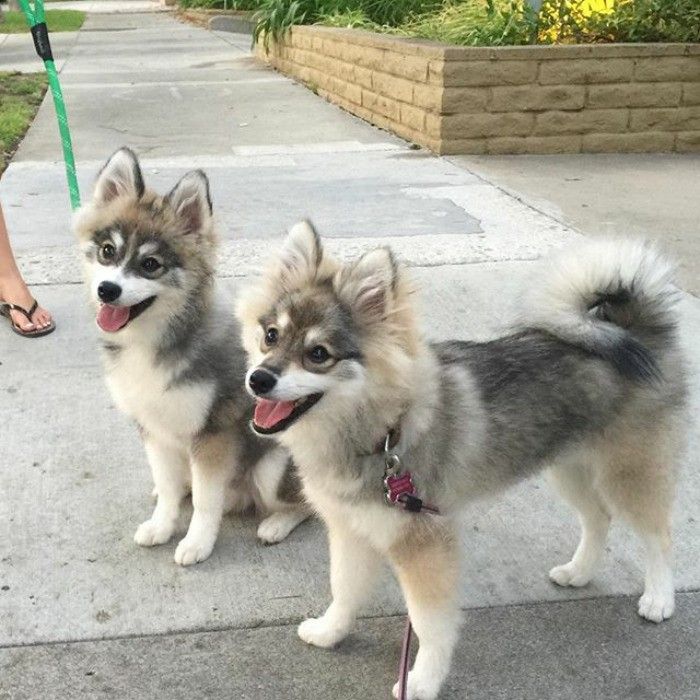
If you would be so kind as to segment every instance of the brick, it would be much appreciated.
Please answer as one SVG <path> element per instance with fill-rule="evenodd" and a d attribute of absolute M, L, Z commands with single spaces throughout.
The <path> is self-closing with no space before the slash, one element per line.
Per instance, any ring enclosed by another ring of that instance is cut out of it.
<path fill-rule="evenodd" d="M 325 39 L 323 42 L 323 52 L 324 54 L 335 58 L 342 59 L 342 53 L 343 43 Z"/>
<path fill-rule="evenodd" d="M 443 138 L 474 138 L 494 136 L 509 136 L 526 135 L 531 132 L 535 115 L 523 113 L 475 113 L 471 114 L 447 115 L 442 118 Z"/>
<path fill-rule="evenodd" d="M 387 51 L 385 60 L 382 65 L 381 70 L 388 73 L 415 81 L 422 82 L 427 82 L 428 74 L 428 59 L 418 56 L 403 55 L 389 51 Z"/>
<path fill-rule="evenodd" d="M 631 131 L 692 131 L 700 128 L 700 106 L 687 107 L 631 110 L 629 127 Z"/>
<path fill-rule="evenodd" d="M 537 72 L 537 63 L 533 61 L 504 61 L 495 60 L 491 61 L 442 62 L 430 61 L 430 82 L 436 82 L 440 81 L 447 87 L 453 86 L 458 87 L 508 85 L 514 85 L 530 83 L 535 80 Z"/>
<path fill-rule="evenodd" d="M 345 81 L 351 82 L 355 82 L 355 67 L 352 65 L 340 60 L 333 59 L 329 59 L 328 70 L 332 75 Z"/>
<path fill-rule="evenodd" d="M 375 48 L 345 44 L 342 49 L 341 54 L 341 59 L 356 66 L 360 66 L 374 70 L 382 70 L 384 62 L 385 51 Z"/>
<path fill-rule="evenodd" d="M 311 52 L 306 63 L 308 65 L 315 69 L 328 74 L 334 74 L 335 66 L 338 62 L 334 59 L 326 56 L 321 53 Z"/>
<path fill-rule="evenodd" d="M 368 90 L 362 89 L 362 106 L 380 115 L 388 118 L 394 121 L 398 122 L 400 118 L 400 107 L 399 103 L 391 99 Z"/>
<path fill-rule="evenodd" d="M 312 54 L 310 52 L 303 49 L 288 49 L 283 52 L 278 53 L 277 58 L 283 58 L 303 66 L 308 65 L 308 58 L 306 58 Z"/>
<path fill-rule="evenodd" d="M 434 85 L 415 84 L 413 91 L 413 103 L 417 106 L 425 108 L 437 112 L 441 111 L 443 103 L 443 96 L 447 89 L 440 86 Z"/>
<path fill-rule="evenodd" d="M 626 108 L 618 110 L 584 110 L 577 112 L 551 111 L 536 115 L 536 121 L 534 131 L 534 135 L 580 134 L 594 132 L 620 132 L 626 129 L 628 116 Z"/>
<path fill-rule="evenodd" d="M 630 153 L 637 152 L 667 152 L 673 150 L 675 137 L 673 133 L 657 132 L 635 133 L 603 133 L 587 134 L 583 136 L 582 147 L 582 152 L 626 152 Z"/>
<path fill-rule="evenodd" d="M 326 75 L 312 68 L 303 66 L 297 69 L 293 74 L 296 77 L 303 82 L 309 84 L 313 90 L 324 84 L 327 77 Z"/>
<path fill-rule="evenodd" d="M 438 142 L 430 138 L 420 130 L 415 130 L 408 126 L 400 123 L 397 124 L 393 123 L 388 126 L 389 130 L 393 131 L 403 138 L 411 142 L 427 146 L 430 148 L 437 146 Z"/>
<path fill-rule="evenodd" d="M 419 108 L 405 104 L 401 104 L 400 109 L 400 119 L 401 123 L 406 125 L 411 128 L 418 131 L 425 131 L 425 111 Z"/>
<path fill-rule="evenodd" d="M 294 42 L 294 45 L 306 49 L 312 49 L 312 42 L 313 38 L 311 36 L 304 34 L 297 36 Z"/>
<path fill-rule="evenodd" d="M 341 41 L 358 45 L 390 50 L 395 53 L 439 58 L 444 55 L 446 48 L 434 42 L 421 39 L 409 39 L 401 37 L 346 28 L 326 27 L 315 25 L 297 28 L 297 30 L 319 36 L 327 40 Z"/>
<path fill-rule="evenodd" d="M 700 81 L 695 83 L 684 83 L 682 86 L 682 105 L 696 105 L 700 104 Z"/>
<path fill-rule="evenodd" d="M 696 153 L 700 152 L 700 130 L 687 132 L 680 132 L 676 134 L 676 151 L 681 152 L 692 152 Z"/>
<path fill-rule="evenodd" d="M 652 86 L 648 84 L 631 84 L 622 85 L 593 85 L 588 88 L 587 106 L 599 109 L 622 107 L 651 107 L 674 106 L 679 104 L 681 93 L 681 83 L 662 83 Z"/>
<path fill-rule="evenodd" d="M 442 108 L 442 113 L 464 113 L 484 111 L 486 107 L 489 97 L 489 88 L 467 88 L 449 87 L 444 89 Z"/>
<path fill-rule="evenodd" d="M 319 91 L 327 100 L 341 107 L 347 111 L 369 122 L 372 122 L 373 113 L 359 105 L 348 101 L 336 95 L 330 93 L 322 94 L 326 91 Z"/>
<path fill-rule="evenodd" d="M 438 153 L 444 155 L 475 154 L 485 154 L 487 151 L 487 139 L 443 139 L 440 143 Z"/>
<path fill-rule="evenodd" d="M 633 59 L 588 59 L 554 60 L 541 62 L 538 81 L 541 85 L 555 84 L 585 84 L 608 83 L 629 82 L 632 77 L 634 63 Z"/>
<path fill-rule="evenodd" d="M 577 153 L 581 151 L 581 135 L 568 135 L 566 136 L 536 137 L 497 137 L 488 139 L 488 154 L 544 154 Z"/>
<path fill-rule="evenodd" d="M 494 87 L 489 107 L 490 111 L 530 111 L 559 110 L 574 110 L 583 108 L 585 98 L 585 88 L 581 86 L 571 86 L 561 85 L 544 87 L 536 85 L 504 87 Z"/>
<path fill-rule="evenodd" d="M 700 56 L 687 56 L 683 57 L 662 57 L 640 58 L 635 60 L 634 79 L 638 81 L 700 81 Z"/>
<path fill-rule="evenodd" d="M 452 46 L 447 48 L 444 55 L 451 60 L 469 60 L 486 58 L 528 60 L 544 60 L 582 58 L 606 58 L 660 56 L 660 55 L 681 56 L 698 52 L 695 47 L 700 48 L 698 44 L 636 44 L 622 44 L 536 45 L 488 47 L 462 47 Z"/>
<path fill-rule="evenodd" d="M 413 91 L 414 83 L 408 80 L 384 73 L 380 73 L 375 71 L 372 76 L 372 90 L 377 93 L 407 103 L 412 103 L 413 99 Z"/>
<path fill-rule="evenodd" d="M 353 73 L 354 73 L 354 79 L 356 83 L 363 87 L 371 89 L 372 87 L 373 71 L 370 69 L 355 65 Z"/>
<path fill-rule="evenodd" d="M 425 120 L 425 132 L 432 138 L 442 138 L 443 130 L 443 117 L 432 113 L 426 113 Z"/>
<path fill-rule="evenodd" d="M 359 105 L 362 105 L 362 89 L 360 86 L 332 77 L 331 77 L 326 85 L 327 88 L 336 94 L 349 101 Z"/>

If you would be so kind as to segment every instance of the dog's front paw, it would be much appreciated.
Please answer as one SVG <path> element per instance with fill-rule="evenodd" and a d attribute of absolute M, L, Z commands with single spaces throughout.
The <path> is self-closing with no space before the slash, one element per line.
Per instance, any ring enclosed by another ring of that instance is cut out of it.
<path fill-rule="evenodd" d="M 319 618 L 310 618 L 302 622 L 298 628 L 298 634 L 301 639 L 308 644 L 323 648 L 329 648 L 333 647 L 345 638 L 348 632 L 347 628 L 342 628 L 331 623 L 324 616 Z"/>
<path fill-rule="evenodd" d="M 295 511 L 280 511 L 272 514 L 263 520 L 259 525 L 257 531 L 257 537 L 263 542 L 267 544 L 274 544 L 283 541 L 290 533 L 306 516 L 302 515 Z"/>
<path fill-rule="evenodd" d="M 675 608 L 675 597 L 673 591 L 669 593 L 651 592 L 645 592 L 639 600 L 638 611 L 640 616 L 652 622 L 659 623 L 673 615 Z"/>
<path fill-rule="evenodd" d="M 174 555 L 174 561 L 178 564 L 184 566 L 189 566 L 206 560 L 210 555 L 213 549 L 215 541 L 208 539 L 204 540 L 187 536 L 179 542 Z"/>
<path fill-rule="evenodd" d="M 575 565 L 573 561 L 554 567 L 550 570 L 549 577 L 553 582 L 560 586 L 582 587 L 588 584 L 591 578 L 591 572 L 584 570 L 580 567 Z"/>
<path fill-rule="evenodd" d="M 170 522 L 164 522 L 153 519 L 149 519 L 141 524 L 138 528 L 134 536 L 134 540 L 138 545 L 146 547 L 163 544 L 168 542 L 172 536 L 174 529 L 174 524 Z"/>
<path fill-rule="evenodd" d="M 426 678 L 422 678 L 412 671 L 408 675 L 406 689 L 406 696 L 407 700 L 433 700 L 438 697 L 439 689 L 439 684 L 436 685 L 432 679 Z M 394 685 L 392 692 L 394 698 L 399 698 L 399 682 Z"/>

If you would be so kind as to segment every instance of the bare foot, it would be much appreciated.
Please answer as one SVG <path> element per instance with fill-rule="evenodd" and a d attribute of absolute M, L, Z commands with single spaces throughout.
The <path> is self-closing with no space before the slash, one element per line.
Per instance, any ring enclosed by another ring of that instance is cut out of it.
<path fill-rule="evenodd" d="M 21 278 L 4 281 L 0 283 L 0 300 L 9 303 L 14 304 L 28 310 L 30 309 L 34 302 L 32 295 L 23 280 Z M 25 315 L 16 311 L 11 311 L 10 315 L 13 322 L 20 330 L 27 332 L 46 328 L 51 324 L 52 320 L 51 314 L 46 310 L 39 305 L 32 315 L 31 323 Z"/>

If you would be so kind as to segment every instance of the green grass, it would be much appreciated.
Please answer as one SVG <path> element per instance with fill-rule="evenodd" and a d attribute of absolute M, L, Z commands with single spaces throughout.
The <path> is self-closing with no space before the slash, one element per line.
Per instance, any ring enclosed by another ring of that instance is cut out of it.
<path fill-rule="evenodd" d="M 77 31 L 82 25 L 85 19 L 85 13 L 81 11 L 71 10 L 48 10 L 45 12 L 47 25 L 50 32 Z M 29 28 L 23 13 L 19 11 L 5 11 L 0 22 L 0 34 L 8 34 L 29 32 Z"/>
<path fill-rule="evenodd" d="M 0 174 L 4 170 L 9 160 L 32 121 L 41 102 L 47 86 L 46 76 L 42 73 L 27 74 L 0 72 Z"/>

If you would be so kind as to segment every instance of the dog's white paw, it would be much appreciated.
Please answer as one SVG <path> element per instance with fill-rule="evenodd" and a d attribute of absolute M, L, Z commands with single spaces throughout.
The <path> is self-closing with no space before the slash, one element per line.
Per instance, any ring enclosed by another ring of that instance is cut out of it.
<path fill-rule="evenodd" d="M 174 561 L 181 566 L 189 566 L 206 560 L 210 555 L 214 546 L 215 540 L 194 538 L 187 536 L 179 542 L 174 555 Z"/>
<path fill-rule="evenodd" d="M 323 616 L 319 618 L 310 618 L 302 622 L 298 628 L 298 634 L 301 639 L 308 644 L 323 648 L 332 648 L 346 637 L 348 630 L 329 623 Z"/>
<path fill-rule="evenodd" d="M 267 544 L 272 544 L 282 542 L 300 522 L 300 517 L 298 513 L 294 512 L 286 512 L 280 511 L 272 514 L 263 520 L 259 525 L 257 531 L 257 537 L 263 542 Z"/>
<path fill-rule="evenodd" d="M 591 578 L 591 573 L 576 566 L 572 561 L 566 564 L 554 567 L 549 571 L 549 576 L 552 581 L 560 586 L 582 587 L 588 584 Z"/>
<path fill-rule="evenodd" d="M 406 696 L 407 700 L 435 700 L 439 692 L 439 684 L 436 685 L 433 679 L 427 678 L 421 678 L 412 670 L 408 675 L 406 689 Z M 392 692 L 394 698 L 399 698 L 399 682 L 394 685 Z"/>
<path fill-rule="evenodd" d="M 149 519 L 141 524 L 137 529 L 133 539 L 138 545 L 146 547 L 163 544 L 169 541 L 172 536 L 174 529 L 174 524 L 169 522 L 165 522 Z"/>
<path fill-rule="evenodd" d="M 650 592 L 645 592 L 639 600 L 638 611 L 640 616 L 652 622 L 659 623 L 673 615 L 675 608 L 675 597 L 672 591 L 670 593 Z"/>

